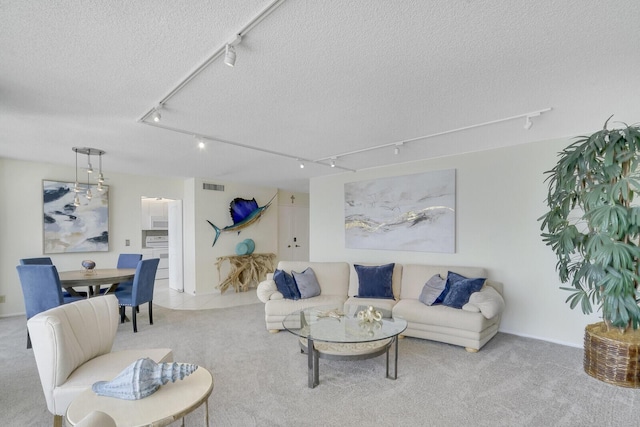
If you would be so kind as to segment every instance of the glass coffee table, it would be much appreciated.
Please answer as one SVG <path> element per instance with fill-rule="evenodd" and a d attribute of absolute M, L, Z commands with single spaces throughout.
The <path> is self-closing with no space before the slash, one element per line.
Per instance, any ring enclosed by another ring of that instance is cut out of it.
<path fill-rule="evenodd" d="M 321 306 L 308 308 L 289 314 L 283 321 L 283 327 L 291 333 L 299 337 L 299 341 L 302 352 L 306 352 L 308 356 L 308 388 L 315 388 L 319 383 L 319 358 L 346 360 L 359 360 L 372 358 L 386 353 L 386 378 L 397 380 L 398 344 L 398 336 L 407 328 L 407 323 L 404 319 L 392 317 L 391 311 L 368 306 L 346 304 L 341 306 Z M 372 309 L 379 316 L 369 321 L 358 317 L 358 313 Z M 390 375 L 389 362 L 390 358 L 389 351 L 394 345 L 393 370 L 393 375 Z"/>

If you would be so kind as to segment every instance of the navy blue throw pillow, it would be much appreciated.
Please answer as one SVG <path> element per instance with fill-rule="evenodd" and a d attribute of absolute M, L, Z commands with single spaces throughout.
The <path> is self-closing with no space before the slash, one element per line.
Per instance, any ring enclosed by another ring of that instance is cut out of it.
<path fill-rule="evenodd" d="M 445 290 L 448 290 L 442 302 L 443 305 L 455 308 L 460 308 L 468 302 L 471 294 L 480 290 L 483 286 L 485 282 L 486 278 L 467 278 L 461 275 L 448 271 L 447 282 Z"/>
<path fill-rule="evenodd" d="M 395 263 L 379 266 L 365 266 L 353 264 L 358 276 L 359 284 L 358 297 L 363 298 L 374 298 L 393 299 L 392 280 L 393 270 Z"/>
<path fill-rule="evenodd" d="M 292 276 L 292 275 L 282 270 L 276 269 L 273 276 L 273 280 L 275 281 L 278 291 L 283 294 L 284 298 L 287 299 L 297 300 L 301 298 L 300 293 Z"/>

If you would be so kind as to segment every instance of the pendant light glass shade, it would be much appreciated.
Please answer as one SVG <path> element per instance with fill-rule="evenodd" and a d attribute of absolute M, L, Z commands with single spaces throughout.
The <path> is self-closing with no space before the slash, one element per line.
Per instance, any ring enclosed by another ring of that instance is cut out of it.
<path fill-rule="evenodd" d="M 93 168 L 91 162 L 91 155 L 99 155 L 99 170 L 96 189 L 100 192 L 104 191 L 104 176 L 102 172 L 102 156 L 105 152 L 99 149 L 84 147 L 73 147 L 72 149 L 75 153 L 75 182 L 73 190 L 75 194 L 73 205 L 76 206 L 80 206 L 80 200 L 79 193 L 84 192 L 84 196 L 86 200 L 90 201 L 93 197 L 90 178 L 93 172 Z M 87 155 L 87 174 L 86 189 L 83 188 L 79 182 L 78 177 L 78 153 Z"/>

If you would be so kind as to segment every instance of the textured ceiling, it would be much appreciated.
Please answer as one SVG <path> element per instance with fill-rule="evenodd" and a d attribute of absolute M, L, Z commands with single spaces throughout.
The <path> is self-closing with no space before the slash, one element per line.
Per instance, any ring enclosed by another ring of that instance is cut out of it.
<path fill-rule="evenodd" d="M 640 54 L 640 2 L 636 0 L 492 1 L 468 0 L 344 1 L 286 0 L 242 38 L 234 69 L 218 58 L 166 102 L 159 127 L 138 121 L 204 61 L 224 46 L 272 1 L 258 0 L 120 1 L 98 2 L 0 0 L 0 157 L 74 165 L 73 146 L 85 146 L 105 149 L 104 170 L 158 176 L 201 177 L 211 181 L 243 182 L 307 192 L 309 177 L 345 172 L 312 161 L 338 156 L 337 166 L 353 170 L 587 133 L 600 128 L 608 117 L 631 124 L 640 121 Z M 534 127 L 523 130 L 524 118 L 452 133 L 445 132 L 547 108 L 553 110 L 533 119 Z M 340 157 L 342 153 L 444 133 L 440 136 L 405 143 L 397 156 L 391 147 Z M 207 136 L 207 147 L 199 151 L 193 135 Z M 298 167 L 295 157 L 308 160 L 304 169 Z"/>

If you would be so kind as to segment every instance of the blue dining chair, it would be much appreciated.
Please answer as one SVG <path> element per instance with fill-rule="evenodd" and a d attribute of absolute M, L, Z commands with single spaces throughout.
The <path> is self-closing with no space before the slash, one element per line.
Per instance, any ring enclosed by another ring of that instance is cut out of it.
<path fill-rule="evenodd" d="M 37 257 L 35 258 L 28 258 L 20 259 L 20 265 L 53 265 L 53 263 L 50 257 Z"/>
<path fill-rule="evenodd" d="M 64 297 L 57 269 L 54 265 L 32 264 L 20 265 L 16 267 L 21 284 L 26 312 L 27 320 L 39 313 L 60 305 L 82 299 L 83 298 L 70 296 Z M 31 340 L 27 331 L 27 348 L 31 348 Z"/>
<path fill-rule="evenodd" d="M 142 258 L 142 254 L 126 254 L 124 253 L 119 255 L 117 264 L 117 268 L 137 268 L 138 263 Z"/>
<path fill-rule="evenodd" d="M 120 269 L 121 268 L 137 268 L 138 263 L 142 258 L 142 254 L 126 254 L 124 253 L 119 255 L 116 267 Z M 119 290 L 130 289 L 134 283 L 130 281 L 128 282 L 119 282 L 117 289 Z M 100 293 L 104 294 L 109 288 L 100 288 Z"/>
<path fill-rule="evenodd" d="M 52 259 L 49 257 L 36 257 L 34 258 L 25 258 L 19 260 L 20 265 L 53 265 Z M 65 291 L 63 291 L 63 298 L 75 298 L 77 297 Z M 76 291 L 76 294 L 84 297 L 88 296 L 86 292 L 80 292 Z"/>
<path fill-rule="evenodd" d="M 149 322 L 153 325 L 152 308 L 152 304 L 155 278 L 159 262 L 159 258 L 153 258 L 139 261 L 137 265 L 133 283 L 131 288 L 126 287 L 122 289 L 118 288 L 115 293 L 119 301 L 120 309 L 121 323 L 124 323 L 125 317 L 125 309 L 127 306 L 132 307 L 132 320 L 134 333 L 137 332 L 137 308 L 142 304 L 148 302 Z"/>

